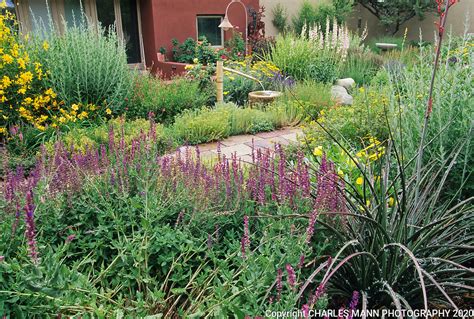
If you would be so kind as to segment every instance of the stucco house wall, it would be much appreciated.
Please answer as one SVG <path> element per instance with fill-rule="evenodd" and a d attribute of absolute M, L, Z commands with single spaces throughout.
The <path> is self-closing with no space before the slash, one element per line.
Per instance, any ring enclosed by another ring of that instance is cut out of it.
<path fill-rule="evenodd" d="M 226 8 L 231 0 L 141 0 L 141 8 L 143 32 L 143 38 L 145 46 L 145 54 L 148 67 L 153 63 L 157 63 L 157 54 L 161 47 L 165 47 L 169 53 L 173 47 L 171 43 L 174 38 L 181 42 L 190 37 L 197 39 L 197 30 L 196 17 L 199 15 L 219 15 L 224 16 Z M 229 10 L 229 21 L 241 32 L 245 32 L 245 13 L 243 7 L 237 4 L 233 4 Z M 258 9 L 259 5 L 259 0 L 243 0 L 246 6 Z M 226 31 L 224 37 L 225 41 L 232 36 L 232 31 Z"/>

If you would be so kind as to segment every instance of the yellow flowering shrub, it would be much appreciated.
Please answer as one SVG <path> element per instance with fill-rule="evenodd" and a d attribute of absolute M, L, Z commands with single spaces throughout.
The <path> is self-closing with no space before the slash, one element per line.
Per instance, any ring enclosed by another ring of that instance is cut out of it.
<path fill-rule="evenodd" d="M 48 75 L 48 71 L 44 70 L 39 62 L 33 60 L 28 53 L 24 45 L 19 40 L 19 36 L 15 30 L 11 27 L 16 25 L 13 15 L 8 11 L 2 11 L 0 18 L 0 135 L 7 135 L 7 128 L 22 122 L 31 124 L 40 130 L 45 130 L 46 126 L 50 124 L 55 124 L 51 114 L 61 109 L 62 104 L 56 100 L 57 94 L 50 88 L 44 88 L 43 81 Z M 42 48 L 48 50 L 47 42 L 45 43 Z M 5 3 L 1 2 L 0 7 L 4 8 Z"/>
<path fill-rule="evenodd" d="M 27 46 L 27 41 L 33 40 L 25 36 L 23 41 L 18 33 L 12 26 L 18 26 L 11 12 L 3 10 L 0 15 L 0 137 L 8 135 L 9 128 L 25 123 L 33 126 L 38 130 L 43 131 L 50 127 L 54 128 L 72 122 L 84 121 L 98 116 L 99 106 L 92 104 L 84 104 L 80 103 L 68 105 L 58 99 L 58 94 L 47 84 L 51 74 L 39 61 L 38 57 L 50 50 L 50 43 L 41 40 L 41 45 L 35 46 Z M 104 113 L 109 117 L 112 115 L 112 111 L 107 108 Z M 0 1 L 0 8 L 5 8 L 5 3 Z"/>

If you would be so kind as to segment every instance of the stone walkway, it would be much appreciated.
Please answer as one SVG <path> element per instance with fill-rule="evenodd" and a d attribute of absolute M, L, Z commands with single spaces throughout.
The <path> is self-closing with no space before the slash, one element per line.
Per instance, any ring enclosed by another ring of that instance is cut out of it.
<path fill-rule="evenodd" d="M 250 162 L 252 159 L 252 142 L 256 149 L 260 148 L 273 150 L 276 143 L 285 146 L 299 142 L 298 141 L 298 137 L 302 137 L 303 133 L 300 128 L 288 127 L 276 131 L 253 134 L 233 136 L 218 142 L 209 143 L 198 145 L 202 158 L 210 160 L 217 157 L 217 152 L 218 144 L 220 142 L 221 154 L 229 158 L 235 153 L 243 162 Z M 181 150 L 184 151 L 186 147 L 182 147 Z"/>

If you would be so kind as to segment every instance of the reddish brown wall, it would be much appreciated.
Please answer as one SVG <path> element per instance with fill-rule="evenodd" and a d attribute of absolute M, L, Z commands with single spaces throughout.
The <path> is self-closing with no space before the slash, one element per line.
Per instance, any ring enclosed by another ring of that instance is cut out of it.
<path fill-rule="evenodd" d="M 196 24 L 196 19 L 197 15 L 224 15 L 227 6 L 232 0 L 141 0 L 141 8 L 143 37 L 147 66 L 151 66 L 152 63 L 157 64 L 157 59 L 156 54 L 161 47 L 165 47 L 169 53 L 172 47 L 171 42 L 174 37 L 181 42 L 190 37 L 196 39 L 197 35 Z M 239 31 L 245 32 L 245 17 L 243 7 L 238 4 L 233 4 L 229 11 L 229 18 L 232 24 L 237 27 Z M 259 4 L 259 0 L 241 0 L 249 7 L 258 8 Z M 227 40 L 230 36 L 231 32 L 229 31 L 224 35 Z M 251 19 L 249 15 L 249 23 Z"/>

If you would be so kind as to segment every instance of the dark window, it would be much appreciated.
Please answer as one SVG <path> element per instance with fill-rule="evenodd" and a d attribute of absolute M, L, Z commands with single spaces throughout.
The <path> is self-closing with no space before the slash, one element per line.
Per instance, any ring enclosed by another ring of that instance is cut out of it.
<path fill-rule="evenodd" d="M 121 14 L 123 35 L 125 42 L 127 51 L 128 63 L 141 63 L 141 58 L 140 45 L 138 19 L 137 8 L 137 4 L 136 0 L 120 0 L 121 8 Z"/>
<path fill-rule="evenodd" d="M 209 42 L 213 46 L 223 46 L 223 35 L 222 31 L 219 27 L 222 21 L 222 16 L 198 16 L 197 19 L 198 39 L 205 37 Z"/>

